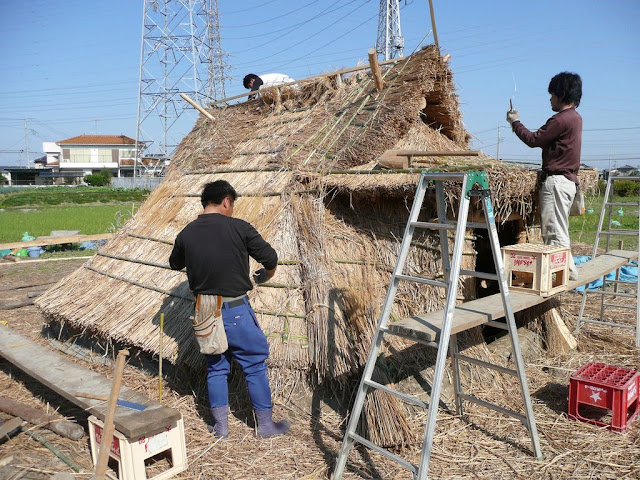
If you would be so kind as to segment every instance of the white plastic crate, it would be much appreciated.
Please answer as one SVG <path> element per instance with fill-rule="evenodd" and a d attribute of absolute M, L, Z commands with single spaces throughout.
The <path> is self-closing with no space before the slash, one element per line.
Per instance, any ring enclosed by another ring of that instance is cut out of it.
<path fill-rule="evenodd" d="M 182 415 L 179 420 L 158 432 L 152 432 L 148 435 L 131 439 L 126 437 L 119 432 L 115 431 L 109 455 L 109 465 L 111 469 L 107 471 L 107 477 L 116 480 L 160 480 L 167 479 L 187 469 L 186 447 Z M 88 418 L 92 459 L 95 466 L 97 461 L 104 423 L 93 415 Z M 154 473 L 151 477 L 147 475 L 147 468 Z M 164 464 L 168 468 L 161 468 Z"/>
<path fill-rule="evenodd" d="M 535 294 L 545 297 L 566 291 L 568 282 L 569 270 L 570 248 L 561 246 L 524 243 L 502 247 L 506 275 L 510 290 Z"/>

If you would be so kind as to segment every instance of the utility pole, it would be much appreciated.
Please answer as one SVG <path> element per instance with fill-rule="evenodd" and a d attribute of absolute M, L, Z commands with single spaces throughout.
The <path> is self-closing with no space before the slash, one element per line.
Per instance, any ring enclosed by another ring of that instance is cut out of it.
<path fill-rule="evenodd" d="M 376 45 L 376 50 L 378 54 L 383 55 L 385 61 L 403 55 L 404 40 L 402 36 L 400 21 L 399 0 L 381 0 L 380 5 L 378 25 L 378 33 Z"/>
<path fill-rule="evenodd" d="M 26 168 L 29 168 L 29 160 L 30 154 L 29 150 L 28 129 L 27 118 L 25 118 L 24 121 L 25 141 L 25 146 L 26 164 Z"/>

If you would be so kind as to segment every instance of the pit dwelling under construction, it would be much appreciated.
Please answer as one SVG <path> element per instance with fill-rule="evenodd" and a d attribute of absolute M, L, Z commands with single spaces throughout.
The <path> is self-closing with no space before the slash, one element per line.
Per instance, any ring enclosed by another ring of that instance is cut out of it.
<path fill-rule="evenodd" d="M 223 178 L 232 184 L 238 193 L 234 215 L 251 223 L 278 252 L 279 265 L 274 279 L 249 291 L 249 297 L 270 344 L 270 376 L 275 395 L 286 396 L 292 389 L 325 386 L 347 402 L 364 366 L 421 171 L 486 170 L 503 245 L 525 241 L 532 232 L 537 204 L 537 172 L 529 167 L 505 163 L 468 150 L 470 137 L 464 128 L 450 68 L 435 46 L 427 46 L 411 56 L 387 63 L 382 69 L 382 89 L 378 91 L 372 71 L 364 68 L 346 74 L 334 73 L 300 81 L 298 85 L 262 90 L 259 98 L 235 104 L 216 103 L 209 106 L 180 145 L 161 185 L 151 193 L 133 219 L 85 265 L 38 297 L 37 304 L 48 320 L 81 331 L 86 335 L 158 355 L 160 316 L 164 313 L 163 359 L 199 372 L 205 364 L 193 336 L 189 318 L 194 307 L 185 272 L 172 271 L 167 263 L 176 234 L 202 211 L 199 194 L 206 183 Z M 379 445 L 397 445 L 411 441 L 410 412 L 396 399 L 374 393 L 365 405 L 367 434 Z M 390 343 L 381 365 L 381 383 L 393 382 L 401 365 L 432 365 L 434 352 L 397 338 Z M 437 287 L 402 284 L 393 313 L 398 318 L 443 308 L 444 297 Z M 433 277 L 442 274 L 438 234 L 427 232 L 415 239 L 408 263 L 409 273 Z M 464 255 L 464 268 L 483 270 L 489 240 L 470 229 Z M 485 282 L 462 279 L 464 300 L 496 292 Z M 469 348 L 483 349 L 484 341 L 480 326 L 464 334 Z M 581 172 L 583 192 L 592 188 L 597 179 L 592 170 Z M 456 210 L 460 189 L 446 189 L 451 215 Z M 435 216 L 435 202 L 427 202 L 421 215 L 427 219 Z M 432 156 L 402 156 L 403 151 L 440 152 Z"/>

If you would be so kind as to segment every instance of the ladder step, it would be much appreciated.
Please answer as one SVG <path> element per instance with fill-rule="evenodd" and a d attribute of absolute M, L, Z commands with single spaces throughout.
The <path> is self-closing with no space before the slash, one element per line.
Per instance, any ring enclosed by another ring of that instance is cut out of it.
<path fill-rule="evenodd" d="M 467 228 L 472 229 L 483 229 L 487 230 L 488 228 L 487 224 L 486 223 L 478 222 L 467 222 Z"/>
<path fill-rule="evenodd" d="M 405 468 L 413 473 L 414 479 L 417 474 L 417 467 L 412 464 L 404 459 L 375 444 L 361 436 L 355 433 L 346 433 L 349 437 L 365 446 L 370 449 L 375 451 L 396 462 L 400 464 Z"/>
<path fill-rule="evenodd" d="M 625 324 L 603 321 L 596 319 L 584 318 L 584 316 L 581 320 L 582 323 L 590 323 L 603 325 L 622 328 L 635 329 L 635 325 Z"/>
<path fill-rule="evenodd" d="M 397 279 L 409 281 L 426 284 L 430 285 L 444 288 L 448 288 L 449 284 L 445 282 L 440 281 L 421 277 L 409 276 L 411 275 L 398 274 L 395 278 Z"/>
<path fill-rule="evenodd" d="M 632 206 L 639 207 L 640 205 L 640 203 L 636 202 L 605 202 L 605 205 L 610 206 Z"/>
<path fill-rule="evenodd" d="M 467 173 L 428 173 L 424 175 L 425 179 L 432 181 L 462 181 Z"/>
<path fill-rule="evenodd" d="M 523 415 L 513 411 L 505 408 L 480 399 L 474 396 L 466 394 L 460 393 L 459 397 L 463 399 L 480 405 L 485 407 L 515 418 L 519 420 L 523 425 L 527 426 L 527 418 Z"/>
<path fill-rule="evenodd" d="M 410 335 L 399 329 L 393 328 L 381 328 L 380 331 L 386 334 L 392 335 L 419 343 L 426 346 L 432 347 L 438 349 L 440 345 L 436 342 L 430 340 L 426 340 L 415 336 L 416 335 Z"/>
<path fill-rule="evenodd" d="M 607 283 L 622 284 L 634 286 L 637 286 L 637 282 L 635 281 L 614 280 L 606 280 Z"/>
<path fill-rule="evenodd" d="M 473 271 L 461 269 L 460 271 L 460 275 L 464 275 L 471 276 L 484 279 L 493 280 L 498 280 L 498 276 L 499 275 L 490 273 Z"/>
<path fill-rule="evenodd" d="M 509 328 L 507 324 L 503 322 L 492 321 L 488 321 L 484 324 L 486 325 L 504 330 L 508 330 Z"/>
<path fill-rule="evenodd" d="M 491 369 L 492 369 L 508 374 L 516 376 L 518 375 L 517 370 L 511 369 L 494 364 L 461 354 L 458 353 L 454 355 L 457 359 L 461 360 Z"/>
<path fill-rule="evenodd" d="M 640 181 L 640 177 L 636 176 L 616 176 L 618 175 L 610 177 L 611 181 L 612 179 L 612 184 L 614 180 L 629 180 Z"/>
<path fill-rule="evenodd" d="M 610 295 L 624 297 L 632 298 L 636 298 L 638 296 L 635 294 L 633 294 L 621 292 L 610 291 L 594 290 L 589 289 L 588 288 L 587 293 L 591 293 L 605 295 Z"/>
<path fill-rule="evenodd" d="M 630 230 L 625 230 L 619 229 L 621 230 L 615 230 L 603 231 L 599 232 L 604 235 L 623 235 L 630 236 L 630 235 L 634 236 L 638 236 L 638 231 Z"/>
<path fill-rule="evenodd" d="M 411 226 L 424 229 L 441 230 L 456 230 L 457 226 L 453 224 L 442 223 L 430 222 L 411 222 Z"/>
<path fill-rule="evenodd" d="M 636 306 L 623 305 L 613 304 L 604 303 L 604 306 L 611 307 L 626 309 L 631 310 L 636 310 Z"/>
<path fill-rule="evenodd" d="M 378 389 L 395 396 L 406 402 L 411 404 L 425 409 L 429 408 L 428 404 L 422 401 L 416 399 L 402 392 L 393 389 L 372 380 L 365 380 L 364 384 L 372 388 Z"/>

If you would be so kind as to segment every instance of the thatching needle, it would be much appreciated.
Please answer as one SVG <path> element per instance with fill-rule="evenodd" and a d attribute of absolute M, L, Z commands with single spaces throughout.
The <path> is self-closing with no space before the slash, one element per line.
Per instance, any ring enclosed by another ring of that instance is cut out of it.
<path fill-rule="evenodd" d="M 164 317 L 164 313 L 161 313 L 160 318 L 160 322 L 159 345 L 159 368 L 158 391 L 158 399 L 160 403 L 162 400 L 162 395 L 163 381 L 162 377 L 163 357 L 163 333 Z"/>

